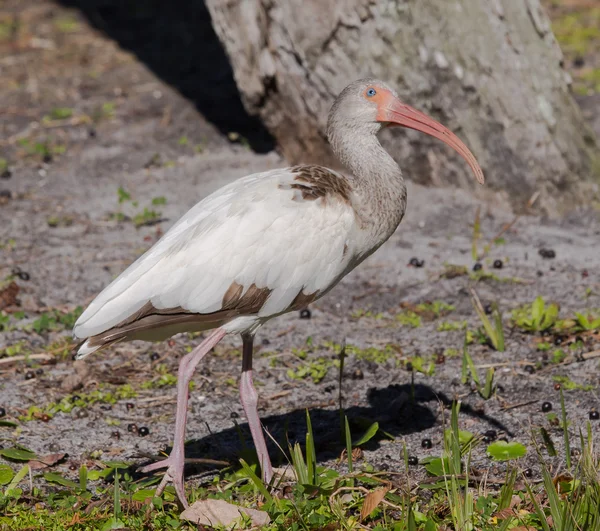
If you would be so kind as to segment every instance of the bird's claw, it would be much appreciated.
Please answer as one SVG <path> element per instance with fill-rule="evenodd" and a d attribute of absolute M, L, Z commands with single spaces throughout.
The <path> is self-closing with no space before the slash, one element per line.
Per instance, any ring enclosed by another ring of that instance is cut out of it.
<path fill-rule="evenodd" d="M 184 465 L 184 461 L 171 457 L 143 467 L 140 471 L 146 473 L 154 471 L 163 468 L 167 469 L 160 483 L 155 492 L 155 496 L 160 496 L 169 482 L 172 483 L 176 491 L 177 497 L 184 508 L 188 508 L 189 505 L 185 495 L 183 479 Z"/>

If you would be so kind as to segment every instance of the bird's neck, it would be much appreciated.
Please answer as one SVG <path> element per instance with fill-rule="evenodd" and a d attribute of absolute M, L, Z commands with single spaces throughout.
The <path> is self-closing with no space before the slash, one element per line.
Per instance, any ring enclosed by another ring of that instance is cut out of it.
<path fill-rule="evenodd" d="M 407 192 L 406 185 L 400 167 L 381 145 L 376 135 L 372 134 L 359 136 L 352 135 L 351 140 L 345 141 L 347 137 L 334 135 L 330 140 L 334 153 L 351 174 L 350 179 L 354 193 L 353 205 L 358 215 L 373 232 L 373 237 L 381 240 L 380 244 L 387 240 L 395 230 L 402 219 L 406 208 Z"/>

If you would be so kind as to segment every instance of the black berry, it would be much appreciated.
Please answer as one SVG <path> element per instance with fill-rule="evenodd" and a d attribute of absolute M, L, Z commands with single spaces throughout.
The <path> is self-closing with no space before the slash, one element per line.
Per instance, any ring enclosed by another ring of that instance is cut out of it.
<path fill-rule="evenodd" d="M 20 271 L 17 275 L 20 279 L 24 281 L 28 281 L 30 280 L 30 276 L 29 273 L 22 271 Z"/>
<path fill-rule="evenodd" d="M 409 264 L 411 266 L 419 268 L 424 266 L 424 260 L 421 260 L 415 257 L 414 257 L 410 259 Z"/>
<path fill-rule="evenodd" d="M 159 359 L 160 356 L 159 355 L 157 352 L 153 352 L 150 356 L 151 361 L 155 361 Z"/>
<path fill-rule="evenodd" d="M 127 410 L 130 410 L 134 408 L 136 406 L 132 403 L 126 403 L 126 406 Z"/>
<path fill-rule="evenodd" d="M 270 341 L 268 338 L 263 338 L 262 341 L 262 345 L 266 346 L 270 345 L 271 342 Z"/>
<path fill-rule="evenodd" d="M 421 447 L 425 449 L 429 449 L 432 448 L 433 445 L 431 439 L 426 438 L 421 441 Z"/>
<path fill-rule="evenodd" d="M 6 417 L 6 411 L 4 407 L 0 407 L 0 418 L 4 417 L 5 415 Z M 591 417 L 591 412 L 590 415 Z"/>
<path fill-rule="evenodd" d="M 493 441 L 494 440 L 497 438 L 497 434 L 496 430 L 488 430 L 484 433 L 484 437 L 488 437 L 489 439 Z"/>
<path fill-rule="evenodd" d="M 532 374 L 535 372 L 535 367 L 532 365 L 526 365 L 524 368 L 524 369 L 527 373 Z"/>
<path fill-rule="evenodd" d="M 235 419 L 239 418 L 239 414 L 237 412 L 233 411 L 230 413 L 230 417 L 231 419 Z"/>
<path fill-rule="evenodd" d="M 311 311 L 308 309 L 302 309 L 300 313 L 300 318 L 303 319 L 310 319 L 311 317 Z"/>
<path fill-rule="evenodd" d="M 142 437 L 149 435 L 149 428 L 144 426 L 143 426 L 138 429 L 138 435 Z"/>
<path fill-rule="evenodd" d="M 408 464 L 412 466 L 414 466 L 418 465 L 418 458 L 415 456 L 409 456 L 408 460 Z"/>
<path fill-rule="evenodd" d="M 600 414 L 598 411 L 594 410 L 589 412 L 589 419 L 592 420 L 599 420 L 600 418 Z M 0 407 L 0 416 L 2 416 L 2 411 L 3 411 Z"/>
<path fill-rule="evenodd" d="M 35 378 L 35 373 L 32 371 L 27 371 L 25 375 L 25 379 L 28 380 Z"/>
<path fill-rule="evenodd" d="M 541 248 L 538 252 L 541 257 L 547 259 L 551 259 L 555 258 L 556 254 L 554 250 L 551 249 Z"/>
<path fill-rule="evenodd" d="M 528 478 L 531 478 L 533 474 L 531 469 L 528 468 L 523 471 L 524 476 Z"/>
<path fill-rule="evenodd" d="M 549 402 L 544 402 L 541 407 L 542 412 L 547 412 L 551 411 L 553 407 L 551 403 Z"/>
<path fill-rule="evenodd" d="M 132 423 L 127 425 L 127 431 L 130 432 L 135 433 L 139 430 L 138 429 L 137 425 Z"/>
<path fill-rule="evenodd" d="M 480 262 L 476 262 L 473 266 L 472 270 L 476 272 L 482 269 L 482 264 Z"/>
<path fill-rule="evenodd" d="M 496 269 L 502 269 L 503 265 L 503 261 L 498 259 L 493 262 L 493 267 Z"/>
<path fill-rule="evenodd" d="M 486 304 L 484 308 L 484 310 L 485 314 L 489 315 L 492 313 L 493 309 L 493 308 L 492 304 Z"/>
<path fill-rule="evenodd" d="M 116 430 L 111 433 L 111 437 L 116 439 L 120 439 L 120 432 L 117 430 Z"/>

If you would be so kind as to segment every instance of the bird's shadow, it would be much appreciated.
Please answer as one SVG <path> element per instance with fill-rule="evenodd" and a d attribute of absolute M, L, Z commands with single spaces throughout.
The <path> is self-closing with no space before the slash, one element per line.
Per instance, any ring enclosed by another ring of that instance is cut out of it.
<path fill-rule="evenodd" d="M 439 417 L 442 408 L 449 409 L 453 403 L 450 398 L 426 385 L 395 384 L 384 388 L 371 388 L 368 393 L 369 406 L 356 406 L 345 409 L 353 439 L 357 439 L 373 422 L 378 422 L 381 431 L 366 444 L 365 449 L 374 450 L 380 446 L 380 442 L 389 434 L 395 437 L 420 432 L 434 426 Z M 253 447 L 248 424 L 240 424 L 228 429 L 186 443 L 186 458 L 209 459 L 236 463 L 240 456 L 255 458 L 247 449 Z M 306 409 L 261 418 L 261 422 L 270 435 L 267 442 L 271 458 L 275 466 L 289 463 L 288 459 L 281 449 L 287 452 L 289 444 L 300 443 L 304 445 L 307 430 Z M 321 462 L 339 457 L 345 446 L 341 432 L 340 414 L 338 409 L 311 408 L 309 411 L 315 444 L 317 460 Z M 460 413 L 478 418 L 494 428 L 512 435 L 504 425 L 463 403 Z M 204 465 L 193 464 L 196 469 L 207 469 Z"/>
<path fill-rule="evenodd" d="M 57 0 L 64 6 L 78 9 L 93 27 L 118 43 L 120 47 L 131 52 L 156 75 L 192 102 L 203 116 L 223 133 L 236 132 L 246 139 L 254 151 L 265 153 L 275 148 L 275 142 L 259 119 L 246 113 L 234 79 L 230 62 L 213 28 L 210 14 L 203 0 L 83 0 Z"/>

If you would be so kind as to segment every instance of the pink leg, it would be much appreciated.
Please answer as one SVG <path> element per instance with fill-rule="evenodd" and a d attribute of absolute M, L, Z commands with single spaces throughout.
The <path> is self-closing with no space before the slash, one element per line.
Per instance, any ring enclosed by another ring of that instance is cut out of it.
<path fill-rule="evenodd" d="M 270 483 L 273 473 L 272 467 L 258 414 L 258 394 L 253 384 L 252 371 L 252 364 L 253 344 L 254 334 L 242 335 L 243 341 L 243 362 L 242 373 L 240 383 L 240 396 L 242 405 L 246 415 L 258 457 L 262 472 L 262 476 L 265 483 Z"/>
<path fill-rule="evenodd" d="M 208 352 L 225 336 L 226 332 L 221 329 L 216 329 L 197 347 L 181 359 L 178 372 L 177 391 L 177 403 L 174 440 L 172 450 L 168 458 L 145 467 L 140 471 L 149 472 L 162 468 L 167 468 L 164 476 L 156 491 L 157 497 L 161 494 L 169 481 L 173 483 L 178 497 L 184 508 L 188 507 L 183 485 L 185 429 L 189 394 L 189 383 L 197 365 Z"/>

